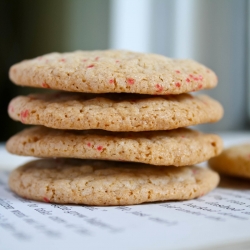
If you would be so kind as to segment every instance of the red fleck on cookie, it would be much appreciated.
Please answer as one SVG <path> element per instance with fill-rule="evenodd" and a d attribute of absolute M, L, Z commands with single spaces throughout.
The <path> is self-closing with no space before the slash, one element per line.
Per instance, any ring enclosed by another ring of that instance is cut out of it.
<path fill-rule="evenodd" d="M 14 112 L 14 107 L 12 105 L 8 105 L 8 112 L 10 113 Z"/>
<path fill-rule="evenodd" d="M 104 150 L 103 149 L 103 146 L 97 146 L 97 150 L 100 151 Z"/>
<path fill-rule="evenodd" d="M 135 83 L 135 79 L 131 78 L 127 78 L 126 81 L 129 85 L 133 85 Z"/>
<path fill-rule="evenodd" d="M 94 64 L 90 64 L 92 65 L 88 65 L 87 68 L 93 68 L 94 66 Z"/>
<path fill-rule="evenodd" d="M 156 84 L 156 90 L 157 88 L 156 92 L 159 93 L 163 91 L 163 86 L 159 84 Z"/>
<path fill-rule="evenodd" d="M 43 201 L 44 201 L 48 203 L 51 201 L 45 197 L 44 196 Z"/>
<path fill-rule="evenodd" d="M 45 83 L 42 83 L 42 87 L 45 88 L 50 88 L 50 87 L 47 83 L 43 82 Z"/>
<path fill-rule="evenodd" d="M 26 119 L 26 117 L 27 119 L 29 115 L 29 111 L 27 110 L 23 110 L 20 114 L 20 121 L 23 123 L 25 123 Z"/>

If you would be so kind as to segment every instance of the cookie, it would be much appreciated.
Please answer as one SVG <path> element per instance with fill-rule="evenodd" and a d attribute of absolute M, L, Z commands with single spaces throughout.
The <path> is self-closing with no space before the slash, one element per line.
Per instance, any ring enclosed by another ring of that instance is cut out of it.
<path fill-rule="evenodd" d="M 59 92 L 51 94 L 39 94 L 27 96 L 20 96 L 15 98 L 10 102 L 8 111 L 11 118 L 27 124 L 42 125 L 49 127 L 60 129 L 75 129 L 79 130 L 86 129 L 100 129 L 112 131 L 138 131 L 161 130 L 166 130 L 209 122 L 216 122 L 223 116 L 223 108 L 218 102 L 207 96 L 194 96 L 187 94 L 164 96 L 154 96 L 131 94 L 89 94 L 77 93 Z"/>
<path fill-rule="evenodd" d="M 9 73 L 10 78 L 14 83 L 19 85 L 62 90 L 74 92 L 97 93 L 123 93 L 121 92 L 131 93 L 161 95 L 172 94 L 177 94 L 215 87 L 217 83 L 217 77 L 213 71 L 194 61 L 190 60 L 185 60 L 171 59 L 160 55 L 139 53 L 127 51 L 111 50 L 102 51 L 78 51 L 70 53 L 53 53 L 38 57 L 34 59 L 23 61 L 12 66 Z"/>
<path fill-rule="evenodd" d="M 222 149 L 222 141 L 217 135 L 209 134 L 204 134 L 190 129 L 182 128 L 176 130 L 164 131 L 136 132 L 124 133 L 95 130 L 90 131 L 86 130 L 58 130 L 38 126 L 26 129 L 10 138 L 6 145 L 8 151 L 14 154 L 41 157 L 69 157 L 73 158 L 114 160 L 140 162 L 157 165 L 171 165 L 180 166 L 194 164 L 204 161 L 220 153 Z"/>
<path fill-rule="evenodd" d="M 220 181 L 218 187 L 225 189 L 230 189 L 239 190 L 243 191 L 244 190 L 249 192 L 250 188 L 250 183 L 248 179 L 244 179 L 240 177 L 231 176 L 227 175 L 221 175 L 220 177 Z"/>
<path fill-rule="evenodd" d="M 149 202 L 171 200 L 184 200 L 191 199 L 202 196 L 216 187 L 219 181 L 218 174 L 208 169 L 192 166 L 180 168 L 170 167 L 157 167 L 144 164 L 101 161 L 62 159 L 55 160 L 51 159 L 45 159 L 30 162 L 14 170 L 9 177 L 9 185 L 12 190 L 19 195 L 26 198 L 36 200 L 55 203 L 74 203 L 92 205 L 129 205 Z"/>
<path fill-rule="evenodd" d="M 209 160 L 209 164 L 211 168 L 217 171 L 222 174 L 246 178 L 250 178 L 250 144 L 241 144 L 243 145 L 238 145 L 230 147 L 224 150 L 220 155 Z"/>

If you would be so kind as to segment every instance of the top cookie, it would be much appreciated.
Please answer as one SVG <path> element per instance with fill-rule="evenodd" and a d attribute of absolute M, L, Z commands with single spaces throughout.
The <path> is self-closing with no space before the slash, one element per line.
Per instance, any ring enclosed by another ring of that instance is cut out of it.
<path fill-rule="evenodd" d="M 104 51 L 78 51 L 70 53 L 53 53 L 38 57 L 34 59 L 24 61 L 11 66 L 9 74 L 10 78 L 15 84 L 19 85 L 62 90 L 74 92 L 101 93 L 122 93 L 120 92 L 132 93 L 161 95 L 170 94 L 177 94 L 215 87 L 217 83 L 217 78 L 214 72 L 202 65 L 192 60 L 183 60 L 171 59 L 160 55 L 139 53 L 127 51 L 110 50 Z"/>

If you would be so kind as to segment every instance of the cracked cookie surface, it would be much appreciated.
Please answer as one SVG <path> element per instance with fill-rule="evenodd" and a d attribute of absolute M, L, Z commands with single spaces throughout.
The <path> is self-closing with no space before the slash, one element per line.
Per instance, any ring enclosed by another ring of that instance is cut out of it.
<path fill-rule="evenodd" d="M 214 72 L 201 64 L 191 60 L 185 60 L 173 59 L 154 54 L 146 54 L 128 51 L 110 50 L 102 51 L 77 51 L 69 53 L 51 53 L 32 59 L 23 61 L 12 66 L 9 73 L 10 78 L 14 83 L 19 85 L 62 90 L 75 92 L 96 93 L 120 93 L 124 92 L 128 93 L 149 94 L 160 95 L 185 93 L 213 87 L 217 86 L 217 77 Z"/>
<path fill-rule="evenodd" d="M 204 95 L 194 96 L 187 94 L 164 96 L 154 96 L 131 94 L 102 94 L 104 95 L 60 92 L 59 92 L 51 94 L 37 94 L 26 96 L 20 96 L 15 98 L 10 102 L 8 110 L 9 114 L 12 119 L 20 121 L 25 124 L 42 125 L 49 127 L 60 129 L 75 129 L 79 130 L 86 129 L 101 129 L 111 131 L 138 131 L 161 130 L 167 130 L 204 123 L 218 121 L 223 116 L 223 108 L 218 102 L 209 97 Z"/>
<path fill-rule="evenodd" d="M 156 165 L 165 165 L 184 166 L 199 163 L 219 154 L 222 149 L 222 141 L 219 136 L 212 134 L 207 134 L 185 128 L 180 128 L 175 130 L 163 131 L 133 132 L 111 132 L 100 130 L 87 130 L 83 131 L 79 130 L 57 130 L 39 126 L 35 126 L 24 130 L 10 138 L 7 142 L 6 147 L 8 151 L 14 154 L 41 157 L 65 157 L 87 159 L 96 159 L 141 162 Z"/>
<path fill-rule="evenodd" d="M 128 163 L 86 160 L 58 159 L 44 159 L 30 162 L 14 170 L 11 174 L 9 180 L 9 185 L 11 189 L 19 195 L 25 198 L 42 201 L 56 203 L 72 203 L 92 205 L 129 205 L 149 202 L 171 200 L 184 200 L 191 199 L 202 196 L 216 187 L 219 181 L 218 174 L 208 169 L 191 166 L 179 168 L 171 167 L 156 167 L 149 165 L 134 163 Z"/>

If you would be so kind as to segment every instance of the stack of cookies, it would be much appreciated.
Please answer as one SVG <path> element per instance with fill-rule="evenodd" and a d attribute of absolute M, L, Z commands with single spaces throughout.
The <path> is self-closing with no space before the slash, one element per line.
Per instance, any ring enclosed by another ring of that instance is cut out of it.
<path fill-rule="evenodd" d="M 183 200 L 195 198 L 205 194 L 217 186 L 219 179 L 218 174 L 209 169 L 201 168 L 193 165 L 209 159 L 219 154 L 222 149 L 222 141 L 217 135 L 201 133 L 184 127 L 198 124 L 218 121 L 223 116 L 223 109 L 218 102 L 205 95 L 192 96 L 189 92 L 215 87 L 217 83 L 217 77 L 211 70 L 200 64 L 191 60 L 175 60 L 159 55 L 110 50 L 106 51 L 79 51 L 71 53 L 52 53 L 13 65 L 10 70 L 10 80 L 19 85 L 50 89 L 51 93 L 16 97 L 10 102 L 8 110 L 10 117 L 25 124 L 35 125 L 13 136 L 7 143 L 7 150 L 14 154 L 46 158 L 30 162 L 16 169 L 11 173 L 9 181 L 10 188 L 22 197 L 42 201 L 58 203 L 74 203 L 94 205 L 126 205 L 168 200 Z"/>

